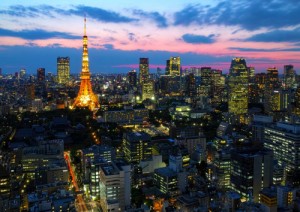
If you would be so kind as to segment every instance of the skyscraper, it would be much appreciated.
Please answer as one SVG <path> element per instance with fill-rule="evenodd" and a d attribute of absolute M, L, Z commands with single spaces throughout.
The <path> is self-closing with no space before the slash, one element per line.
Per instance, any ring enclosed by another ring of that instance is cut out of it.
<path fill-rule="evenodd" d="M 169 66 L 170 70 L 169 71 L 169 75 L 174 76 L 180 76 L 180 68 L 181 70 L 180 61 L 180 57 L 171 57 L 169 62 Z"/>
<path fill-rule="evenodd" d="M 154 83 L 152 79 L 150 79 L 149 70 L 149 59 L 147 58 L 140 58 L 139 69 L 140 73 L 139 74 L 139 82 L 141 87 L 142 95 L 142 100 L 150 99 L 154 99 Z"/>
<path fill-rule="evenodd" d="M 140 58 L 139 67 L 139 83 L 141 84 L 146 81 L 149 77 L 149 59 L 147 58 Z"/>
<path fill-rule="evenodd" d="M 42 82 L 45 81 L 45 68 L 38 68 L 37 71 L 37 78 L 38 82 Z"/>
<path fill-rule="evenodd" d="M 299 162 L 300 154 L 299 150 L 300 146 L 300 124 L 295 123 L 281 122 L 277 122 L 276 124 L 265 127 L 264 132 L 264 145 L 265 147 L 273 150 L 275 159 L 278 160 L 279 165 L 284 166 L 287 171 L 300 170 L 300 160 Z"/>
<path fill-rule="evenodd" d="M 241 194 L 245 199 L 249 200 L 253 199 L 257 203 L 259 199 L 259 194 L 262 189 L 268 187 L 272 184 L 273 172 L 273 151 L 266 149 L 256 149 L 246 148 L 244 149 L 236 149 L 232 150 L 231 155 L 231 173 L 230 180 L 233 191 L 234 190 Z"/>
<path fill-rule="evenodd" d="M 271 68 L 268 68 L 267 70 L 267 74 L 265 87 L 264 96 L 264 102 L 265 112 L 271 115 L 273 115 L 272 112 L 276 111 L 280 111 L 280 87 L 278 73 L 278 69 L 275 67 Z"/>
<path fill-rule="evenodd" d="M 231 66 L 229 72 L 229 87 L 228 102 L 229 112 L 240 117 L 248 112 L 248 86 L 249 78 L 248 69 L 246 64 L 246 60 L 242 58 L 234 58 L 231 63 Z"/>
<path fill-rule="evenodd" d="M 196 94 L 196 81 L 195 77 L 193 73 L 191 73 L 185 76 L 186 81 L 185 82 L 185 92 L 187 96 L 194 97 Z"/>
<path fill-rule="evenodd" d="M 97 96 L 93 93 L 92 86 L 90 80 L 89 62 L 88 53 L 88 37 L 86 34 L 86 19 L 84 19 L 84 28 L 83 45 L 82 66 L 81 77 L 81 81 L 80 88 L 78 94 L 73 104 L 72 108 L 77 107 L 87 107 L 91 110 L 93 110 L 98 107 L 99 107 L 99 104 Z"/>
<path fill-rule="evenodd" d="M 24 78 L 24 77 L 26 74 L 26 69 L 21 69 L 20 72 L 20 78 Z"/>
<path fill-rule="evenodd" d="M 170 60 L 166 60 L 166 64 L 165 75 L 169 75 L 170 73 Z"/>
<path fill-rule="evenodd" d="M 279 86 L 278 69 L 275 67 L 271 68 L 268 68 L 267 70 L 266 87 L 267 91 L 269 89 L 278 88 Z"/>
<path fill-rule="evenodd" d="M 67 83 L 70 77 L 70 58 L 68 57 L 58 57 L 57 60 L 57 69 L 58 83 L 63 84 Z"/>
<path fill-rule="evenodd" d="M 128 78 L 128 82 L 131 87 L 136 87 L 137 85 L 137 75 L 136 70 L 130 70 L 132 71 L 128 72 L 127 76 Z"/>
<path fill-rule="evenodd" d="M 151 141 L 151 139 L 150 135 L 144 132 L 129 132 L 123 135 L 123 147 L 125 158 L 128 162 L 134 163 L 138 163 L 144 160 L 151 158 L 152 152 Z"/>
<path fill-rule="evenodd" d="M 207 97 L 211 96 L 212 77 L 212 72 L 211 67 L 201 67 L 201 74 L 200 72 L 201 79 L 201 83 L 199 89 L 199 94 L 202 96 Z"/>
<path fill-rule="evenodd" d="M 285 89 L 292 88 L 296 85 L 296 73 L 294 69 L 293 65 L 285 65 L 284 68 L 284 87 Z"/>

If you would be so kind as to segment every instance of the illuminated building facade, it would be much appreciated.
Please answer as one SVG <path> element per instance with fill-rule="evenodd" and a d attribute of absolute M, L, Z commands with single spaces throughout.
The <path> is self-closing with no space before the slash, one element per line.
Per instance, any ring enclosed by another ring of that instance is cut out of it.
<path fill-rule="evenodd" d="M 295 106 L 293 109 L 293 113 L 296 115 L 300 116 L 300 87 L 298 87 L 295 92 L 295 96 L 294 100 Z"/>
<path fill-rule="evenodd" d="M 191 73 L 185 76 L 185 92 L 186 96 L 193 97 L 196 95 L 196 81 L 195 77 L 193 73 Z"/>
<path fill-rule="evenodd" d="M 1 165 L 0 166 L 0 197 L 4 199 L 8 198 L 9 197 L 11 192 L 10 189 L 11 185 L 10 180 L 10 176 L 8 171 Z M 0 208 L 1 210 L 1 205 Z"/>
<path fill-rule="evenodd" d="M 230 187 L 230 183 L 231 165 L 231 156 L 229 151 L 224 150 L 220 150 L 215 153 L 214 161 L 213 159 L 213 164 L 215 169 L 214 173 L 215 179 L 216 177 L 218 187 L 222 189 L 229 189 Z"/>
<path fill-rule="evenodd" d="M 212 77 L 212 72 L 211 67 L 202 67 L 200 72 L 200 76 L 201 80 L 200 87 L 198 89 L 198 93 L 200 96 L 209 97 L 211 96 Z"/>
<path fill-rule="evenodd" d="M 26 74 L 26 69 L 21 69 L 20 72 L 20 78 L 24 78 L 24 77 Z"/>
<path fill-rule="evenodd" d="M 170 60 L 166 60 L 166 64 L 165 75 L 170 75 Z"/>
<path fill-rule="evenodd" d="M 169 75 L 161 75 L 159 79 L 159 93 L 163 96 L 180 96 L 181 94 L 180 80 L 180 76 L 177 76 L 173 77 Z"/>
<path fill-rule="evenodd" d="M 254 80 L 253 89 L 250 89 L 249 91 L 250 101 L 253 103 L 262 103 L 264 102 L 265 88 L 266 84 L 266 80 L 267 76 L 266 73 L 258 73 L 257 75 L 256 73 Z"/>
<path fill-rule="evenodd" d="M 38 68 L 37 71 L 37 78 L 38 82 L 42 82 L 45 81 L 45 68 Z"/>
<path fill-rule="evenodd" d="M 154 83 L 152 79 L 150 79 L 149 70 L 149 59 L 147 58 L 140 58 L 139 69 L 139 81 L 141 88 L 142 96 L 142 100 L 150 99 L 153 100 L 155 99 L 154 90 Z"/>
<path fill-rule="evenodd" d="M 139 67 L 139 83 L 142 84 L 149 79 L 149 59 L 147 58 L 140 58 Z"/>
<path fill-rule="evenodd" d="M 72 108 L 77 107 L 87 107 L 91 110 L 95 110 L 93 109 L 100 107 L 97 96 L 93 93 L 92 86 L 90 80 L 89 62 L 88 53 L 88 37 L 86 34 L 86 20 L 85 18 L 84 26 L 83 47 L 82 65 L 81 78 L 81 82 L 79 91 L 77 96 L 73 104 Z"/>
<path fill-rule="evenodd" d="M 181 65 L 180 58 L 181 57 L 171 57 L 169 63 L 170 63 L 169 66 L 169 75 L 174 76 L 180 76 Z"/>
<path fill-rule="evenodd" d="M 154 184 L 159 190 L 161 192 L 164 194 L 167 194 L 171 196 L 174 196 L 178 194 L 178 173 L 174 171 L 168 167 L 165 167 L 161 168 L 155 169 L 154 173 L 154 177 L 153 182 Z"/>
<path fill-rule="evenodd" d="M 150 79 L 148 80 L 144 82 L 143 81 L 142 88 L 142 100 L 151 99 L 151 100 L 155 100 L 154 88 L 154 84 L 153 80 Z"/>
<path fill-rule="evenodd" d="M 137 85 L 137 75 L 136 70 L 132 70 L 129 72 L 128 73 L 127 77 L 129 85 L 132 87 L 136 87 Z"/>
<path fill-rule="evenodd" d="M 26 87 L 26 96 L 28 100 L 34 100 L 35 98 L 35 85 L 33 84 L 28 84 Z"/>
<path fill-rule="evenodd" d="M 99 177 L 100 187 L 100 204 L 103 211 L 125 211 L 125 208 L 130 206 L 131 202 L 131 166 L 124 163 L 116 162 L 110 162 L 112 163 L 107 163 L 100 166 L 100 173 Z"/>
<path fill-rule="evenodd" d="M 285 65 L 284 68 L 284 87 L 285 89 L 294 88 L 295 85 L 296 87 L 296 71 L 294 69 L 293 65 Z"/>
<path fill-rule="evenodd" d="M 228 102 L 229 112 L 233 114 L 238 116 L 246 114 L 248 111 L 248 88 L 249 78 L 248 69 L 246 64 L 246 60 L 242 58 L 234 58 L 231 63 L 231 65 L 229 73 L 229 79 L 228 86 L 229 84 Z"/>
<path fill-rule="evenodd" d="M 104 111 L 103 116 L 105 122 L 112 122 L 117 123 L 121 125 L 125 125 L 142 124 L 143 121 L 149 118 L 149 113 L 148 109 L 143 108 L 135 109 L 134 109 L 130 108 L 132 109 L 116 110 L 108 111 Z"/>
<path fill-rule="evenodd" d="M 231 175 L 230 180 L 232 189 L 239 193 L 244 199 L 248 200 L 253 199 L 255 203 L 259 201 L 259 194 L 262 189 L 271 186 L 273 177 L 273 151 L 266 149 L 260 149 L 262 150 L 245 148 L 240 150 L 239 149 L 235 149 L 231 151 Z"/>
<path fill-rule="evenodd" d="M 135 163 L 139 163 L 143 160 L 150 159 L 152 155 L 152 152 L 151 139 L 150 135 L 144 132 L 129 132 L 124 134 L 123 139 L 123 148 L 125 156 L 125 158 L 128 162 Z"/>
<path fill-rule="evenodd" d="M 266 90 L 277 88 L 279 88 L 279 83 L 278 70 L 275 66 L 274 68 L 268 68 L 267 71 L 266 86 Z"/>
<path fill-rule="evenodd" d="M 227 100 L 227 92 L 225 92 L 225 77 L 222 75 L 222 71 L 220 70 L 212 70 L 212 86 L 211 90 L 212 96 L 212 100 L 211 98 L 212 103 L 216 103 L 218 104 L 222 102 L 226 102 Z"/>
<path fill-rule="evenodd" d="M 67 83 L 69 81 L 70 75 L 70 58 L 68 57 L 58 57 L 57 60 L 57 75 L 58 83 L 63 84 Z"/>
<path fill-rule="evenodd" d="M 276 125 L 269 126 L 265 127 L 264 134 L 264 147 L 274 150 L 274 157 L 278 162 L 279 165 L 284 166 L 287 171 L 298 170 L 300 169 L 300 160 L 299 162 L 300 154 L 299 150 L 300 146 L 300 124 L 295 124 L 283 122 L 277 122 Z"/>

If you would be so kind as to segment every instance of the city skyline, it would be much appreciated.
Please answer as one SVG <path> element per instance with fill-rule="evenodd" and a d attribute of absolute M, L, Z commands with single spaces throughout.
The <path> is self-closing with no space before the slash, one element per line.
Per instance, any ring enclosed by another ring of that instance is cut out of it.
<path fill-rule="evenodd" d="M 70 57 L 70 73 L 80 74 L 81 68 L 81 41 L 83 30 L 82 25 L 85 14 L 87 18 L 87 33 L 89 37 L 90 65 L 91 73 L 124 73 L 134 69 L 138 69 L 139 58 L 145 57 L 149 59 L 149 65 L 152 71 L 158 67 L 164 70 L 167 60 L 172 56 L 180 56 L 183 68 L 192 67 L 210 66 L 228 72 L 232 57 L 246 57 L 248 66 L 254 66 L 259 73 L 270 67 L 277 67 L 282 74 L 283 65 L 293 64 L 297 71 L 300 66 L 298 59 L 300 55 L 300 30 L 299 26 L 300 18 L 297 14 L 300 10 L 300 3 L 293 1 L 286 2 L 281 0 L 264 2 L 258 1 L 240 1 L 236 2 L 213 0 L 200 3 L 196 0 L 182 1 L 176 0 L 171 3 L 153 2 L 139 2 L 132 0 L 126 1 L 126 5 L 120 1 L 107 2 L 79 1 L 75 4 L 65 3 L 54 3 L 50 1 L 27 1 L 21 4 L 17 1 L 4 1 L 0 3 L 0 38 L 0 67 L 4 73 L 14 73 L 24 68 L 31 74 L 35 73 L 38 68 L 43 67 L 48 72 L 56 73 L 56 63 L 57 57 Z"/>

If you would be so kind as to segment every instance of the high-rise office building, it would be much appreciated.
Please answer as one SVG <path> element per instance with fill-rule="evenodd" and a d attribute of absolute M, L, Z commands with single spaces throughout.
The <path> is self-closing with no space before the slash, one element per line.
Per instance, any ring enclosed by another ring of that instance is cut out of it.
<path fill-rule="evenodd" d="M 140 58 L 139 67 L 139 83 L 142 84 L 144 82 L 149 79 L 149 59 L 147 58 Z"/>
<path fill-rule="evenodd" d="M 198 90 L 200 91 L 198 92 L 200 96 L 209 97 L 211 96 L 212 80 L 212 71 L 211 67 L 201 67 L 200 77 L 201 79 L 200 86 Z"/>
<path fill-rule="evenodd" d="M 149 59 L 147 58 L 140 58 L 139 69 L 139 82 L 141 87 L 142 95 L 142 100 L 150 99 L 154 100 L 154 83 L 152 79 L 150 79 L 149 68 Z"/>
<path fill-rule="evenodd" d="M 285 65 L 284 68 L 284 80 L 283 78 L 284 83 L 284 85 L 283 83 L 285 89 L 294 88 L 296 85 L 296 71 L 294 69 L 293 65 Z"/>
<path fill-rule="evenodd" d="M 150 135 L 144 132 L 129 132 L 124 134 L 123 139 L 123 148 L 125 156 L 125 159 L 129 162 L 134 163 L 138 163 L 144 160 L 151 158 L 152 152 L 151 142 L 151 138 Z"/>
<path fill-rule="evenodd" d="M 293 109 L 293 114 L 300 116 L 300 87 L 298 87 L 295 92 L 294 103 L 295 105 Z"/>
<path fill-rule="evenodd" d="M 37 78 L 38 82 L 42 82 L 45 81 L 45 68 L 38 68 L 37 71 Z"/>
<path fill-rule="evenodd" d="M 131 205 L 131 165 L 129 165 L 119 161 L 114 161 L 116 162 L 112 162 L 100 165 L 100 173 L 99 177 L 100 189 L 100 204 L 103 211 L 125 211 L 125 209 Z"/>
<path fill-rule="evenodd" d="M 254 149 L 246 148 L 244 149 L 236 149 L 232 150 L 231 155 L 231 175 L 230 180 L 232 189 L 239 193 L 244 198 L 247 200 L 253 200 L 258 203 L 259 198 L 259 194 L 262 189 L 271 186 L 273 177 L 273 151 L 266 149 Z"/>
<path fill-rule="evenodd" d="M 193 97 L 196 95 L 196 81 L 195 77 L 193 73 L 191 73 L 185 76 L 185 92 L 186 96 Z"/>
<path fill-rule="evenodd" d="M 229 87 L 228 102 L 229 112 L 235 115 L 241 116 L 242 115 L 246 114 L 248 111 L 248 88 L 249 78 L 248 69 L 246 64 L 246 60 L 242 58 L 234 58 L 231 63 L 231 66 L 229 72 Z"/>
<path fill-rule="evenodd" d="M 266 126 L 264 130 L 264 146 L 274 151 L 274 158 L 278 161 L 279 165 L 284 166 L 287 171 L 300 170 L 300 160 L 299 162 L 300 154 L 299 150 L 300 146 L 300 125 L 296 123 L 278 122 L 275 124 L 270 126 Z"/>
<path fill-rule="evenodd" d="M 24 78 L 24 77 L 26 74 L 26 69 L 21 69 L 20 72 L 20 78 Z"/>
<path fill-rule="evenodd" d="M 137 85 L 137 75 L 136 70 L 130 70 L 132 71 L 128 72 L 127 76 L 128 82 L 131 87 L 136 87 Z"/>
<path fill-rule="evenodd" d="M 58 57 L 57 60 L 57 75 L 58 83 L 63 84 L 67 83 L 69 81 L 70 75 L 70 58 L 68 57 Z"/>
<path fill-rule="evenodd" d="M 155 99 L 154 88 L 154 84 L 153 80 L 149 79 L 144 82 L 143 81 L 142 88 L 142 100 L 150 99 L 153 100 Z"/>
<path fill-rule="evenodd" d="M 170 66 L 169 75 L 174 76 L 180 76 L 181 72 L 180 73 L 181 67 L 180 57 L 171 57 L 169 63 L 170 63 L 169 68 Z"/>
<path fill-rule="evenodd" d="M 170 60 L 166 60 L 166 64 L 165 75 L 170 75 Z"/>
<path fill-rule="evenodd" d="M 249 90 L 249 97 L 250 97 L 249 101 L 252 103 L 262 103 L 264 102 L 265 88 L 266 84 L 266 80 L 267 76 L 266 73 L 257 73 L 259 74 L 255 74 L 254 80 L 254 84 L 249 85 L 251 86 Z"/>
<path fill-rule="evenodd" d="M 35 86 L 32 82 L 31 84 L 26 85 L 26 96 L 27 100 L 34 100 L 35 98 Z"/>
<path fill-rule="evenodd" d="M 89 68 L 88 47 L 88 37 L 86 34 L 86 19 L 84 19 L 84 28 L 83 45 L 82 62 L 81 81 L 80 88 L 77 96 L 72 106 L 72 108 L 79 107 L 87 107 L 91 110 L 95 110 L 93 109 L 100 107 L 99 103 L 98 98 L 93 92 L 91 83 L 90 78 L 91 73 L 90 72 Z"/>
<path fill-rule="evenodd" d="M 230 188 L 230 184 L 231 164 L 231 156 L 229 151 L 227 150 L 220 150 L 216 152 L 215 155 L 213 162 L 214 168 L 215 169 L 214 172 L 215 180 L 216 178 L 218 188 L 224 189 L 228 189 Z"/>
<path fill-rule="evenodd" d="M 274 89 L 275 88 L 279 88 L 279 81 L 278 70 L 275 66 L 274 68 L 268 68 L 267 71 L 266 86 L 266 90 Z"/>
<path fill-rule="evenodd" d="M 227 92 L 225 92 L 225 78 L 222 74 L 222 71 L 220 70 L 212 70 L 211 79 L 212 77 L 212 86 L 211 90 L 212 96 L 212 100 L 211 98 L 212 103 L 217 103 L 217 104 L 222 102 L 226 102 L 227 100 Z"/>

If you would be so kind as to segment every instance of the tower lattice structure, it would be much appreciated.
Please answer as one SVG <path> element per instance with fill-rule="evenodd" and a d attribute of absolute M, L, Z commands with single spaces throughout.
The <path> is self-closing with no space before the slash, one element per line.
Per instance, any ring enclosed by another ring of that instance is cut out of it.
<path fill-rule="evenodd" d="M 84 20 L 84 28 L 83 45 L 82 66 L 81 77 L 81 82 L 79 91 L 77 96 L 72 106 L 72 108 L 79 107 L 87 107 L 91 110 L 95 110 L 93 109 L 100 107 L 97 97 L 93 92 L 92 87 L 90 80 L 89 62 L 88 53 L 88 37 L 86 34 L 86 17 Z"/>

